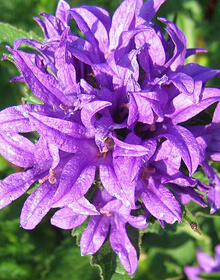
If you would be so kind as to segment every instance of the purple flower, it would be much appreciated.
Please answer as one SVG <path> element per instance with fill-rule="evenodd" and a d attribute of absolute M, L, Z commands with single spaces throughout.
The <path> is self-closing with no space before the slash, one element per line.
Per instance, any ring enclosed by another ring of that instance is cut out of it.
<path fill-rule="evenodd" d="M 26 83 L 39 100 L 39 104 L 24 104 L 7 108 L 0 113 L 0 134 L 1 140 L 0 153 L 9 161 L 26 170 L 9 176 L 0 182 L 0 208 L 4 207 L 27 191 L 34 182 L 33 191 L 24 204 L 21 214 L 21 226 L 26 229 L 33 229 L 51 208 L 60 208 L 51 219 L 52 224 L 64 229 L 76 228 L 90 217 L 88 226 L 82 236 L 81 243 L 82 254 L 93 254 L 98 251 L 109 234 L 110 243 L 125 268 L 132 275 L 137 267 L 137 253 L 127 236 L 126 223 L 139 229 L 147 226 L 146 220 L 151 214 L 164 228 L 165 222 L 171 224 L 182 219 L 182 206 L 192 200 L 202 206 L 206 206 L 202 195 L 197 191 L 210 192 L 208 196 L 210 201 L 212 192 L 217 190 L 214 186 L 207 187 L 191 177 L 199 166 L 207 166 L 207 160 L 217 158 L 218 152 L 210 140 L 218 141 L 218 136 L 214 132 L 215 123 L 205 126 L 201 129 L 207 137 L 197 135 L 196 128 L 183 124 L 220 99 L 220 89 L 207 87 L 205 83 L 220 72 L 193 63 L 184 65 L 186 56 L 205 50 L 197 49 L 187 49 L 185 36 L 173 23 L 163 18 L 158 19 L 167 26 L 168 39 L 157 25 L 151 22 L 160 5 L 165 1 L 149 0 L 144 3 L 137 0 L 124 0 L 115 12 L 112 19 L 107 11 L 97 6 L 84 6 L 72 8 L 62 0 L 58 4 L 56 16 L 41 14 L 45 19 L 36 19 L 43 30 L 46 42 L 42 43 L 29 39 L 20 39 L 15 41 L 13 49 L 8 47 L 21 74 L 12 80 Z M 72 33 L 69 23 L 73 18 L 84 37 Z M 19 49 L 22 44 L 27 44 L 33 48 L 34 52 L 28 53 Z M 30 141 L 26 134 L 31 132 L 37 135 L 34 143 Z M 133 211 L 140 208 L 146 215 L 134 216 Z M 94 197 L 89 197 L 88 193 L 94 193 Z"/>
<path fill-rule="evenodd" d="M 144 228 L 147 226 L 145 217 L 141 215 L 135 216 L 130 215 L 131 209 L 123 205 L 119 200 L 114 198 L 104 191 L 99 190 L 93 200 L 93 203 L 101 215 L 97 215 L 96 213 L 87 211 L 88 208 L 83 204 L 83 209 L 79 208 L 77 204 L 72 204 L 67 207 L 65 207 L 57 212 L 52 219 L 52 224 L 62 228 L 69 229 L 73 228 L 84 222 L 87 217 L 85 214 L 89 215 L 93 215 L 90 219 L 89 223 L 82 236 L 80 244 L 82 255 L 96 253 L 100 248 L 104 242 L 110 229 L 110 243 L 115 253 L 119 255 L 119 259 L 127 271 L 132 274 L 137 270 L 137 254 L 136 250 L 131 243 L 127 235 L 126 228 L 126 222 L 137 228 Z M 81 212 L 79 216 L 79 211 Z"/>
<path fill-rule="evenodd" d="M 215 248 L 216 255 L 215 258 L 214 258 L 205 253 L 203 253 L 199 248 L 197 251 L 197 261 L 199 265 L 199 267 L 194 267 L 186 266 L 184 270 L 185 270 L 186 275 L 192 280 L 200 280 L 205 279 L 200 277 L 199 278 L 199 274 L 204 273 L 210 274 L 214 272 L 220 272 L 220 245 L 217 246 Z"/>

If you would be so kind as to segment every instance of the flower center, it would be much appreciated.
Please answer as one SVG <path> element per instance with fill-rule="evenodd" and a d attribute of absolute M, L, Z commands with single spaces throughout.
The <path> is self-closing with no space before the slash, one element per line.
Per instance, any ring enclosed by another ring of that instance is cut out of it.
<path fill-rule="evenodd" d="M 143 169 L 141 176 L 142 179 L 149 179 L 151 175 L 155 173 L 156 171 L 156 169 L 154 168 L 148 167 L 147 168 L 144 164 Z"/>
<path fill-rule="evenodd" d="M 101 208 L 100 211 L 101 214 L 104 214 L 109 217 L 112 216 L 112 212 L 111 212 L 107 210 L 105 210 Z"/>
<path fill-rule="evenodd" d="M 99 156 L 103 156 L 101 157 L 106 158 L 107 152 L 113 150 L 114 146 L 114 142 L 113 139 L 112 139 L 108 137 L 104 138 L 104 144 L 101 152 L 100 149 L 97 154 Z"/>
<path fill-rule="evenodd" d="M 42 179 L 39 180 L 39 183 L 42 183 L 46 181 L 47 180 L 50 182 L 48 183 L 55 184 L 57 180 L 54 176 L 56 172 L 57 171 L 55 171 L 51 169 L 49 170 L 49 174 Z"/>

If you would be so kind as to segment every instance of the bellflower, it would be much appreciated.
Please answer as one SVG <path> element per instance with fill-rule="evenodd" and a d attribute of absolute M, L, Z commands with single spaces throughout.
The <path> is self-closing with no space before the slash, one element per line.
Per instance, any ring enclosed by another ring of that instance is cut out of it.
<path fill-rule="evenodd" d="M 80 244 L 82 255 L 96 253 L 100 248 L 104 242 L 109 231 L 109 227 L 111 226 L 110 233 L 110 243 L 115 253 L 119 255 L 119 259 L 127 271 L 131 274 L 133 274 L 137 268 L 137 253 L 127 236 L 125 224 L 128 223 L 137 228 L 144 228 L 147 226 L 145 217 L 141 215 L 135 216 L 130 215 L 131 209 L 123 205 L 121 201 L 111 196 L 105 191 L 98 190 L 93 200 L 93 203 L 101 215 L 98 215 L 89 213 L 89 215 L 95 215 L 90 219 L 89 223 L 82 236 Z M 73 228 L 85 221 L 87 216 L 79 214 L 78 206 L 71 204 L 57 212 L 52 219 L 52 224 L 62 228 L 69 229 Z"/>
<path fill-rule="evenodd" d="M 4 207 L 27 191 L 35 183 L 33 191 L 23 206 L 20 219 L 22 228 L 33 229 L 51 208 L 60 208 L 51 219 L 52 224 L 64 229 L 74 228 L 90 218 L 88 226 L 82 236 L 80 248 L 83 254 L 93 254 L 98 251 L 108 235 L 113 249 L 128 272 L 133 275 L 137 267 L 137 253 L 127 235 L 126 223 L 139 229 L 148 226 L 146 219 L 151 215 L 159 221 L 164 228 L 165 222 L 171 224 L 182 219 L 182 206 L 192 200 L 205 208 L 204 196 L 197 191 L 208 192 L 217 191 L 213 186 L 206 186 L 191 177 L 197 168 L 205 165 L 207 160 L 214 156 L 211 141 L 205 145 L 201 145 L 194 128 L 183 124 L 214 103 L 220 101 L 220 89 L 205 86 L 206 82 L 220 72 L 192 63 L 184 65 L 186 57 L 205 50 L 199 49 L 187 49 L 185 36 L 175 24 L 164 18 L 159 19 L 164 25 L 169 38 L 164 35 L 162 31 L 152 20 L 164 0 L 149 0 L 145 2 L 138 0 L 124 0 L 111 18 L 108 11 L 96 6 L 71 7 L 64 0 L 60 0 L 55 15 L 41 14 L 42 18 L 35 18 L 44 32 L 45 39 L 43 43 L 30 39 L 19 39 L 14 42 L 14 48 L 8 47 L 21 74 L 12 80 L 26 83 L 39 100 L 39 104 L 24 104 L 7 108 L 0 113 L 0 135 L 1 139 L 0 152 L 8 161 L 26 170 L 9 176 L 0 182 L 0 208 Z M 83 37 L 72 33 L 70 26 L 71 20 L 75 21 Z M 22 43 L 32 47 L 35 52 L 29 53 L 21 50 Z M 39 135 L 34 143 L 26 137 L 29 132 Z M 209 137 L 217 137 L 212 132 L 212 128 L 202 127 Z M 146 215 L 134 216 L 133 211 L 140 208 Z"/>
<path fill-rule="evenodd" d="M 215 258 L 214 258 L 203 252 L 199 249 L 197 251 L 197 261 L 199 265 L 199 267 L 194 267 L 186 266 L 185 268 L 185 272 L 189 279 L 194 280 L 200 280 L 205 279 L 200 277 L 199 278 L 199 274 L 204 273 L 210 274 L 216 272 L 220 272 L 220 245 L 216 246 L 215 249 L 216 254 Z"/>

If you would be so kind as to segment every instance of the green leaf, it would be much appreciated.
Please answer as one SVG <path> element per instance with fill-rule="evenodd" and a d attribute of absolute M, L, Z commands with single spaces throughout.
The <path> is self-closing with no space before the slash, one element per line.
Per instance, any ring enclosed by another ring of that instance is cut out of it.
<path fill-rule="evenodd" d="M 202 273 L 197 276 L 201 277 L 201 278 L 206 280 L 210 280 L 214 279 L 219 280 L 220 278 L 220 272 L 214 272 L 212 273 Z"/>
<path fill-rule="evenodd" d="M 77 227 L 72 230 L 71 235 L 74 237 L 76 237 L 76 243 L 79 247 L 80 244 L 80 241 L 82 234 L 87 226 L 88 224 L 88 218 L 84 223 Z"/>
<path fill-rule="evenodd" d="M 92 266 L 97 266 L 100 270 L 100 275 L 101 279 L 106 280 L 128 280 L 132 279 L 131 277 L 126 271 L 120 262 L 119 258 L 118 257 L 114 252 L 111 247 L 108 238 L 106 241 L 98 252 L 93 255 L 90 262 Z M 76 238 L 76 242 L 79 247 L 80 241 L 80 239 L 88 223 L 87 219 L 83 224 L 72 230 L 72 236 Z M 130 231 L 129 235 L 131 242 L 134 244 L 136 239 L 136 243 L 138 244 L 138 237 L 137 239 L 135 238 L 135 234 L 131 232 Z"/>
<path fill-rule="evenodd" d="M 22 267 L 15 263 L 14 260 L 10 260 L 12 261 L 5 261 L 1 262 L 0 267 L 0 272 L 1 278 L 2 280 L 23 279 L 28 279 L 28 272 L 26 268 L 24 267 Z"/>
<path fill-rule="evenodd" d="M 197 219 L 195 217 L 189 210 L 185 205 L 183 208 L 183 220 L 187 222 L 189 224 L 193 231 L 194 231 L 201 235 L 202 233 L 197 221 Z"/>
<path fill-rule="evenodd" d="M 0 172 L 5 170 L 9 165 L 9 164 L 6 159 L 4 159 L 0 154 Z"/>
<path fill-rule="evenodd" d="M 23 95 L 22 99 L 22 103 L 33 104 L 43 104 L 43 102 L 36 97 L 34 95 L 31 91 L 29 87 L 25 84 L 23 86 L 22 97 Z"/>
<path fill-rule="evenodd" d="M 51 260 L 48 265 L 48 272 L 45 273 L 43 279 L 50 280 L 77 280 L 81 279 L 86 280 L 98 279 L 98 270 L 94 268 L 89 265 L 89 256 L 81 257 L 79 248 L 74 244 L 74 239 L 68 238 L 63 241 L 59 247 L 57 247 L 52 256 Z"/>
<path fill-rule="evenodd" d="M 111 247 L 108 237 L 106 241 L 102 246 L 101 249 L 91 257 L 91 264 L 95 266 L 98 266 L 100 270 L 100 275 L 101 279 L 106 280 L 128 280 L 133 279 L 133 276 L 129 275 L 122 265 L 120 261 L 118 256 L 116 255 Z M 132 244 L 135 248 L 137 252 L 138 256 L 139 255 L 141 243 L 141 239 L 142 235 L 139 230 L 127 224 L 126 227 L 127 233 L 130 240 Z"/>
<path fill-rule="evenodd" d="M 206 184 L 209 184 L 209 180 L 202 169 L 198 169 L 200 170 L 198 171 L 193 174 L 193 178 L 194 178 Z"/>
<path fill-rule="evenodd" d="M 17 28 L 7 23 L 4 23 L 0 22 L 0 44 L 4 45 L 8 45 L 12 46 L 14 41 L 15 40 L 19 38 L 26 38 L 38 40 L 38 41 L 42 41 L 43 39 L 35 34 L 34 32 L 30 31 L 31 32 L 26 32 L 23 30 Z"/>

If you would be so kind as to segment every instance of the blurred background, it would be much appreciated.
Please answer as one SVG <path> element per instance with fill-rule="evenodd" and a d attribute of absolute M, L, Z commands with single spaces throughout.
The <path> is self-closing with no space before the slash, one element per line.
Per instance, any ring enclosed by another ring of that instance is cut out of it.
<path fill-rule="evenodd" d="M 89 256 L 81 257 L 79 248 L 75 245 L 76 241 L 71 235 L 70 231 L 60 230 L 50 225 L 49 221 L 52 214 L 51 212 L 34 231 L 26 231 L 19 227 L 19 215 L 25 196 L 0 211 L 0 280 L 31 280 L 75 280 L 82 279 L 86 280 L 99 279 L 99 268 L 89 266 Z M 143 239 L 139 265 L 135 279 L 144 280 L 180 280 L 186 279 L 182 268 L 186 265 L 196 265 L 195 251 L 200 245 L 206 253 L 213 254 L 213 248 L 220 243 L 220 216 L 217 211 L 210 219 L 208 210 L 201 209 L 192 204 L 188 206 L 195 215 L 202 231 L 202 236 L 194 232 L 186 222 L 179 225 L 168 226 L 163 231 L 157 223 L 147 229 Z M 169 0 L 159 11 L 158 16 L 163 16 L 176 21 L 179 28 L 183 30 L 187 37 L 188 47 L 201 47 L 209 50 L 208 54 L 200 54 L 190 58 L 189 62 L 196 62 L 214 68 L 220 68 L 220 5 L 219 0 Z M 33 30 L 37 35 L 42 36 L 41 30 L 32 18 L 42 12 L 54 14 L 57 4 L 57 0 L 0 0 L 0 22 L 7 22 L 16 27 L 28 31 Z M 10 79 L 18 74 L 17 69 L 9 61 L 2 61 L 0 65 L 0 109 L 20 103 L 21 97 L 25 95 L 25 87 L 17 83 L 9 83 Z M 70 5 L 75 6 L 86 4 L 99 5 L 109 10 L 111 14 L 122 1 L 116 0 L 112 1 L 106 0 L 69 0 Z M 16 171 L 15 167 L 11 166 L 7 161 L 0 157 L 0 179 Z M 219 82 L 216 78 L 210 84 L 219 87 Z M 195 175 L 203 180 L 203 172 L 199 172 Z M 6 50 L 0 44 L 0 56 Z"/>

